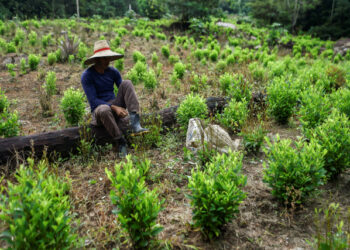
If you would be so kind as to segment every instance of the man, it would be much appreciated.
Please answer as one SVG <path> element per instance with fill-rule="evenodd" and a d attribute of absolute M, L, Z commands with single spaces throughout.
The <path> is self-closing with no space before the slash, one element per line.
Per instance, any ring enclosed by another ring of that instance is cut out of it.
<path fill-rule="evenodd" d="M 85 65 L 94 64 L 84 71 L 81 78 L 82 85 L 90 105 L 92 114 L 92 125 L 104 126 L 109 134 L 119 146 L 119 153 L 120 157 L 125 157 L 127 153 L 126 141 L 123 135 L 126 129 L 125 118 L 129 115 L 132 136 L 148 132 L 148 130 L 141 127 L 139 113 L 139 103 L 132 83 L 128 80 L 123 81 L 118 70 L 108 65 L 111 61 L 119 59 L 124 55 L 112 52 L 106 40 L 101 40 L 94 43 L 94 55 L 89 58 L 85 61 Z M 114 83 L 118 88 L 118 92 L 116 97 L 114 93 Z"/>

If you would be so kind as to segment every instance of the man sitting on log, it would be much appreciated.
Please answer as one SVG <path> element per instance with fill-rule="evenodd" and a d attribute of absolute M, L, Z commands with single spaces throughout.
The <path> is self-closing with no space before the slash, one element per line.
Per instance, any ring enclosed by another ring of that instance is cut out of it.
<path fill-rule="evenodd" d="M 81 78 L 82 85 L 90 105 L 92 114 L 92 125 L 99 126 L 104 126 L 109 134 L 113 139 L 113 141 L 119 145 L 119 156 L 124 158 L 127 154 L 127 147 L 125 138 L 122 134 L 128 126 L 125 118 L 129 115 L 131 130 L 131 135 L 138 135 L 149 131 L 141 127 L 140 123 L 139 108 L 139 102 L 132 82 L 128 80 L 122 80 L 121 76 L 118 70 L 108 65 L 111 61 L 119 59 L 124 55 L 112 52 L 106 40 L 101 40 L 94 43 L 94 55 L 89 58 L 85 61 L 85 65 L 94 64 L 84 71 Z M 114 93 L 114 83 L 118 88 L 118 92 L 116 97 Z"/>

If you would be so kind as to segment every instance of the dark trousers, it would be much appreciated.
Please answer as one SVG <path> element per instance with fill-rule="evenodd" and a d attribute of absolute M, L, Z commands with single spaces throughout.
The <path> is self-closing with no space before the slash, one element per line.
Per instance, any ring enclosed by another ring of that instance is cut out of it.
<path fill-rule="evenodd" d="M 129 118 L 121 118 L 116 115 L 112 110 L 109 105 L 99 105 L 92 114 L 92 125 L 99 126 L 104 126 L 111 137 L 115 140 L 121 138 L 122 132 L 127 130 L 129 126 Z M 108 102 L 109 104 L 118 106 L 126 109 L 130 112 L 139 112 L 139 104 L 133 84 L 130 80 L 123 80 L 119 87 L 117 95 L 115 99 Z"/>

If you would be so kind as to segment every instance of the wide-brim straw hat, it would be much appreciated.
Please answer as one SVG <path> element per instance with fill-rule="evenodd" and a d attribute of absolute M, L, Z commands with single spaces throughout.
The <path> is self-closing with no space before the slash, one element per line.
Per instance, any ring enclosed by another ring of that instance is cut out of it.
<path fill-rule="evenodd" d="M 100 40 L 94 43 L 94 55 L 90 57 L 84 61 L 84 64 L 87 65 L 95 63 L 97 57 L 98 58 L 102 57 L 106 57 L 110 58 L 111 61 L 119 59 L 123 57 L 124 57 L 124 55 L 111 51 L 110 47 L 106 40 Z"/>

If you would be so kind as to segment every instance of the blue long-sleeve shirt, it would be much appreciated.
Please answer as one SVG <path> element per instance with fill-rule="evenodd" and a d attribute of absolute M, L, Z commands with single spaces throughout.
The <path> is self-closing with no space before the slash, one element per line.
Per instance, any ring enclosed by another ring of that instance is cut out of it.
<path fill-rule="evenodd" d="M 92 65 L 82 73 L 81 82 L 89 103 L 91 108 L 91 112 L 93 112 L 97 106 L 105 104 L 110 106 L 109 101 L 115 98 L 114 89 L 114 83 L 118 88 L 122 81 L 121 75 L 118 70 L 112 67 L 108 67 L 103 74 L 98 73 Z"/>

